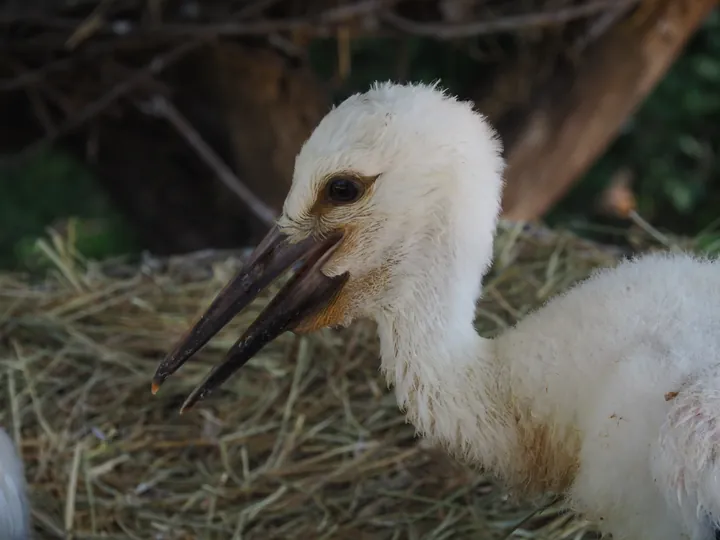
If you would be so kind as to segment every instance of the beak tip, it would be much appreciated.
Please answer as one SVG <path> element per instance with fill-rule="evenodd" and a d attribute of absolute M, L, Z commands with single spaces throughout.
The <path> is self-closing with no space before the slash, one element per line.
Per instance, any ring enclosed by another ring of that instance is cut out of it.
<path fill-rule="evenodd" d="M 180 356 L 174 351 L 164 358 L 157 368 L 152 378 L 152 385 L 151 390 L 154 395 L 159 390 L 161 385 L 165 382 L 166 379 L 181 367 L 187 358 L 184 356 Z"/>
<path fill-rule="evenodd" d="M 178 414 L 182 415 L 186 412 L 190 410 L 199 399 L 196 397 L 195 393 L 192 393 L 186 400 L 181 407 Z"/>

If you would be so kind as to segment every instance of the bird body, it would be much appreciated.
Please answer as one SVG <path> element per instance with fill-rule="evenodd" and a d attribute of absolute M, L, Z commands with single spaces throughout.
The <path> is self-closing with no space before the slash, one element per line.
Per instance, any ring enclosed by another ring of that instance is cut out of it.
<path fill-rule="evenodd" d="M 381 345 L 381 366 L 402 410 L 420 433 L 452 453 L 481 466 L 522 495 L 550 491 L 564 493 L 574 509 L 594 520 L 617 540 L 712 540 L 720 517 L 720 477 L 715 455 L 720 439 L 720 361 L 715 357 L 720 344 L 720 264 L 686 254 L 649 254 L 598 272 L 492 340 L 478 335 L 473 324 L 483 276 L 491 264 L 503 182 L 502 145 L 485 119 L 467 104 L 430 85 L 402 85 L 386 83 L 350 97 L 326 115 L 297 155 L 293 181 L 278 222 L 244 267 L 159 367 L 153 382 L 155 389 L 278 275 L 299 259 L 305 262 L 186 402 L 185 409 L 219 386 L 273 338 L 288 329 L 301 334 L 366 318 L 376 321 Z"/>
<path fill-rule="evenodd" d="M 4 430 L 0 428 L 0 538 L 11 540 L 29 540 L 29 510 L 23 464 L 10 438 Z"/>
<path fill-rule="evenodd" d="M 410 350 L 398 344 L 391 331 L 405 318 L 398 312 L 379 326 L 384 365 L 392 370 L 398 401 L 421 433 L 446 447 L 452 453 L 484 466 L 518 494 L 565 493 L 572 507 L 617 539 L 674 538 L 713 539 L 713 516 L 720 515 L 720 474 L 713 457 L 720 441 L 720 391 L 720 365 L 714 354 L 720 344 L 720 316 L 716 314 L 720 299 L 720 264 L 681 255 L 653 254 L 599 271 L 578 287 L 554 299 L 493 340 L 447 331 L 445 339 L 424 339 L 431 334 L 417 319 L 434 320 L 432 305 L 413 310 L 411 327 L 423 328 L 422 332 L 404 333 L 403 341 L 414 344 Z"/>

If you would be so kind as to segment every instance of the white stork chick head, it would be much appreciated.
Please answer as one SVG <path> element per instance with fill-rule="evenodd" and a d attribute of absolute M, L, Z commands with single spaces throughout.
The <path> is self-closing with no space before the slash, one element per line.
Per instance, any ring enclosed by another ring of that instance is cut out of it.
<path fill-rule="evenodd" d="M 236 278 L 228 284 L 197 323 L 158 367 L 153 382 L 155 389 L 255 297 L 262 288 L 301 258 L 303 265 L 243 335 L 222 364 L 214 369 L 186 400 L 185 409 L 204 397 L 283 331 L 310 332 L 324 327 L 345 326 L 359 317 L 379 320 L 389 313 L 425 311 L 423 320 L 437 319 L 455 329 L 472 321 L 483 274 L 492 259 L 492 247 L 502 188 L 501 145 L 493 130 L 469 103 L 459 101 L 432 85 L 404 85 L 384 83 L 347 99 L 324 117 L 297 155 L 292 184 L 278 223 L 260 244 Z"/>
<path fill-rule="evenodd" d="M 432 85 L 403 85 L 386 83 L 373 86 L 369 91 L 349 97 L 325 116 L 297 155 L 293 181 L 278 225 L 291 239 L 342 231 L 344 238 L 321 270 L 326 276 L 350 275 L 347 283 L 326 307 L 296 327 L 295 331 L 309 331 L 328 326 L 345 326 L 358 317 L 373 317 L 378 311 L 397 303 L 423 286 L 417 279 L 440 265 L 449 268 L 448 257 L 464 259 L 464 276 L 452 276 L 469 280 L 464 292 L 474 302 L 479 291 L 481 276 L 490 258 L 502 186 L 501 145 L 490 125 L 466 102 L 459 101 Z"/>

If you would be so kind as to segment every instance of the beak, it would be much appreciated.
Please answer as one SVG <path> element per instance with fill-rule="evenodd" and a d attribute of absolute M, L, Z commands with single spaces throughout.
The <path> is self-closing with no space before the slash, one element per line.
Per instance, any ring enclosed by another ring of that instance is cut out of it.
<path fill-rule="evenodd" d="M 194 389 L 181 408 L 181 414 L 226 381 L 266 345 L 287 330 L 292 330 L 297 324 L 323 307 L 337 294 L 347 281 L 349 274 L 333 277 L 326 276 L 320 271 L 342 240 L 342 233 L 335 233 L 321 240 L 311 237 L 292 245 L 275 225 L 254 251 L 242 269 L 221 291 L 198 321 L 180 340 L 173 350 L 158 366 L 152 381 L 152 393 L 156 393 L 162 383 L 257 297 L 260 292 L 295 263 L 302 260 L 302 265 L 229 351 L 221 364 L 215 366 L 201 383 Z"/>

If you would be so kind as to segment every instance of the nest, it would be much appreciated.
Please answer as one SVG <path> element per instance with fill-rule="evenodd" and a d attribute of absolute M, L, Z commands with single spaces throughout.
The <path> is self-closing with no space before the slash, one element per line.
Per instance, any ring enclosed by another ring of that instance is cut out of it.
<path fill-rule="evenodd" d="M 282 336 L 211 397 L 183 417 L 177 412 L 185 396 L 230 346 L 268 298 L 259 299 L 168 382 L 156 397 L 150 394 L 150 380 L 157 363 L 241 263 L 244 254 L 211 252 L 134 264 L 84 262 L 73 250 L 72 243 L 56 238 L 40 245 L 54 266 L 41 281 L 18 275 L 0 275 L 0 421 L 21 447 L 31 491 L 34 525 L 41 538 L 92 538 L 175 539 L 362 538 L 501 538 L 527 536 L 560 539 L 593 538 L 592 525 L 566 511 L 560 502 L 517 502 L 480 472 L 468 470 L 418 438 L 397 407 L 380 374 L 376 335 L 371 324 L 358 323 L 345 330 L 324 332 L 308 337 Z M 496 246 L 496 262 L 485 281 L 485 297 L 478 307 L 477 325 L 484 336 L 496 333 L 600 266 L 613 265 L 623 254 L 618 249 L 591 244 L 572 235 L 502 224 Z"/>

